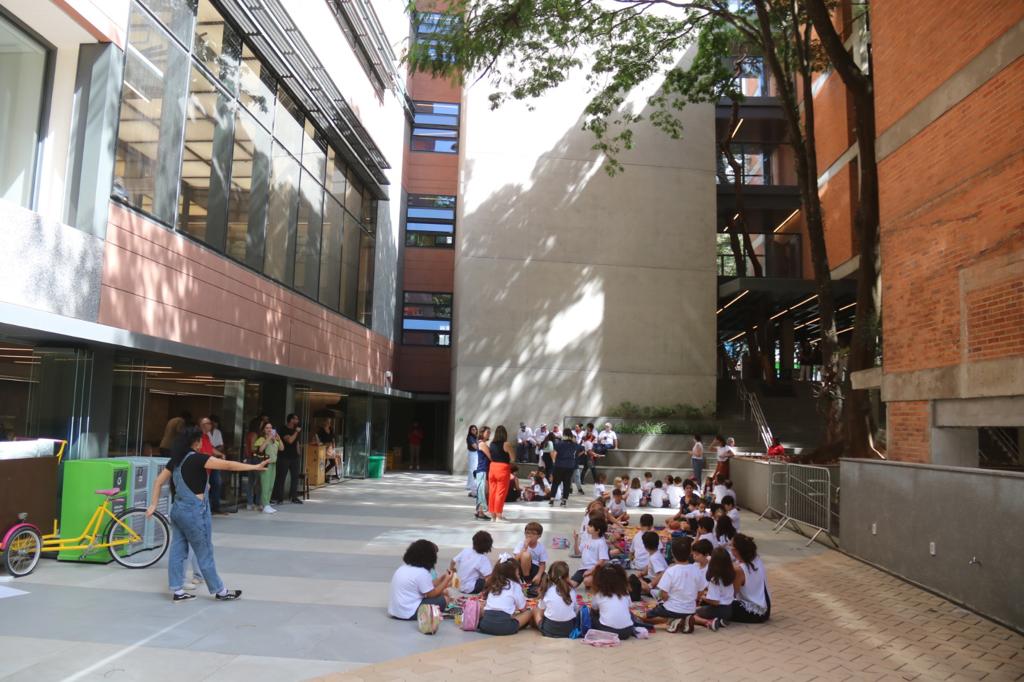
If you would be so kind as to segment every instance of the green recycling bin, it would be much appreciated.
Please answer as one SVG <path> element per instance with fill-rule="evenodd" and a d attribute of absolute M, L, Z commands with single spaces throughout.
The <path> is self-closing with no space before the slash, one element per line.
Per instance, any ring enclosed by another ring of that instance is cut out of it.
<path fill-rule="evenodd" d="M 385 462 L 385 456 L 381 455 L 370 455 L 368 459 L 368 477 L 372 479 L 378 479 L 383 477 Z"/>
<path fill-rule="evenodd" d="M 130 506 L 128 497 L 131 465 L 127 461 L 105 458 L 80 460 L 70 460 L 63 463 L 63 486 L 60 515 L 60 531 L 62 539 L 75 538 L 85 531 L 96 510 L 104 501 L 104 497 L 94 491 L 101 489 L 119 488 L 120 492 L 111 498 L 111 510 L 116 516 Z M 79 562 L 108 563 L 113 560 L 107 548 L 90 550 L 76 549 L 61 550 L 58 554 L 58 560 Z M 105 533 L 109 520 L 102 519 L 98 539 L 106 540 Z"/>

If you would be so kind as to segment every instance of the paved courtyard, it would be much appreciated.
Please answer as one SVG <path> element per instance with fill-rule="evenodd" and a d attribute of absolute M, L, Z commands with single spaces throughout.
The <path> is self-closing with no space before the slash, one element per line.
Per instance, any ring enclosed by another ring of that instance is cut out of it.
<path fill-rule="evenodd" d="M 566 510 L 533 503 L 507 507 L 512 522 L 497 524 L 473 521 L 471 504 L 457 476 L 394 474 L 377 481 L 358 481 L 319 490 L 304 506 L 285 505 L 273 517 L 245 511 L 214 519 L 218 566 L 229 587 L 244 589 L 242 601 L 218 604 L 204 594 L 192 602 L 174 605 L 167 599 L 165 566 L 134 572 L 111 565 L 77 565 L 45 560 L 33 575 L 15 582 L 0 576 L 0 680 L 287 680 L 319 677 L 332 680 L 432 680 L 497 678 L 541 680 L 604 679 L 610 670 L 675 670 L 710 679 L 967 679 L 1012 680 L 1024 678 L 1024 637 L 821 545 L 805 549 L 804 540 L 788 532 L 771 533 L 771 524 L 744 514 L 743 530 L 756 538 L 768 568 L 774 618 L 767 626 L 737 625 L 716 634 L 702 630 L 690 636 L 659 631 L 650 639 L 600 651 L 577 642 L 545 639 L 532 630 L 501 640 L 458 630 L 449 620 L 433 638 L 419 634 L 414 623 L 392 621 L 384 615 L 390 577 L 409 541 L 425 536 L 440 545 L 442 566 L 482 527 L 495 535 L 495 555 L 515 544 L 527 519 L 543 522 L 548 544 L 552 535 L 568 535 L 580 520 L 584 499 L 575 496 Z M 12 588 L 26 594 L 3 597 Z M 551 554 L 564 559 L 565 549 Z"/>

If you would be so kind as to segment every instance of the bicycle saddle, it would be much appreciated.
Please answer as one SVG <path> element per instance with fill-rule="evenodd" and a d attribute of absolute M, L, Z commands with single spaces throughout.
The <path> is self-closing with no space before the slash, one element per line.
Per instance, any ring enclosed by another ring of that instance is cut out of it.
<path fill-rule="evenodd" d="M 110 489 L 106 489 L 96 490 L 95 493 L 99 495 L 108 496 L 112 496 L 116 495 L 120 492 L 120 488 L 116 487 Z"/>

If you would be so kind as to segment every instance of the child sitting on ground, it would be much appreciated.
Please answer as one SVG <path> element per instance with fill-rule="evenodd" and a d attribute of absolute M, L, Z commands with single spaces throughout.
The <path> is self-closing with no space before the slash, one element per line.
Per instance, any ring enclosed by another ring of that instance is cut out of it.
<path fill-rule="evenodd" d="M 513 555 L 519 568 L 519 578 L 522 583 L 528 583 L 532 586 L 539 586 L 548 560 L 548 554 L 544 544 L 540 539 L 543 533 L 543 526 L 536 522 L 528 522 L 524 529 L 524 538 L 513 548 Z"/>
<path fill-rule="evenodd" d="M 728 547 L 735 536 L 736 532 L 731 520 L 728 516 L 720 515 L 715 523 L 716 546 L 723 546 Z"/>
<path fill-rule="evenodd" d="M 694 619 L 697 624 L 704 625 L 713 631 L 726 626 L 731 615 L 735 589 L 736 571 L 726 547 L 719 547 L 712 550 L 706 573 L 706 577 L 708 585 L 706 594 L 701 600 L 703 604 L 698 610 Z"/>
<path fill-rule="evenodd" d="M 631 482 L 630 487 L 626 494 L 626 498 L 625 503 L 627 507 L 636 508 L 642 506 L 643 502 L 643 492 L 639 478 L 634 477 Z"/>
<path fill-rule="evenodd" d="M 652 587 L 657 587 L 662 593 L 663 602 L 648 611 L 644 621 L 653 624 L 668 621 L 668 632 L 676 632 L 682 624 L 684 634 L 693 633 L 694 623 L 693 616 L 696 610 L 696 604 L 699 593 L 708 586 L 700 565 L 689 563 L 692 543 L 689 538 L 677 538 L 672 541 L 671 549 L 675 563 L 668 567 L 658 580 L 652 582 Z"/>
<path fill-rule="evenodd" d="M 533 475 L 531 487 L 524 492 L 525 499 L 528 501 L 544 501 L 549 498 L 551 490 L 547 480 L 541 472 L 538 472 Z"/>
<path fill-rule="evenodd" d="M 569 580 L 569 567 L 564 561 L 555 561 L 544 576 L 540 584 L 541 599 L 532 611 L 533 622 L 543 636 L 555 638 L 567 638 L 576 626 L 577 594 Z"/>
<path fill-rule="evenodd" d="M 424 539 L 419 539 L 410 544 L 403 556 L 403 565 L 396 570 L 391 581 L 388 613 L 391 617 L 404 620 L 411 620 L 415 618 L 420 605 L 424 604 L 435 605 L 444 610 L 447 606 L 444 593 L 454 575 L 450 570 L 435 579 L 430 575 L 437 562 L 438 548 L 434 543 Z"/>
<path fill-rule="evenodd" d="M 597 615 L 591 619 L 591 628 L 618 634 L 620 641 L 635 636 L 635 625 L 630 608 L 629 590 L 626 573 L 619 564 L 607 563 L 596 569 L 593 578 L 593 592 L 592 605 Z"/>
<path fill-rule="evenodd" d="M 631 565 L 634 570 L 641 571 L 645 571 L 650 560 L 649 554 L 643 544 L 643 535 L 648 531 L 652 531 L 654 523 L 652 514 L 642 514 L 639 520 L 639 528 L 632 541 L 630 550 L 631 558 Z"/>
<path fill-rule="evenodd" d="M 715 478 L 715 483 L 712 492 L 714 502 L 721 504 L 722 499 L 727 493 L 728 489 L 724 483 L 726 477 L 722 474 L 718 474 Z"/>
<path fill-rule="evenodd" d="M 594 497 L 598 499 L 606 499 L 610 496 L 607 490 L 606 481 L 607 479 L 605 474 L 598 474 L 594 488 Z"/>
<path fill-rule="evenodd" d="M 608 544 L 604 538 L 607 531 L 607 523 L 603 516 L 595 513 L 589 520 L 587 530 L 588 536 L 581 543 L 581 567 L 573 575 L 571 581 L 573 587 L 578 587 L 582 584 L 589 589 L 591 587 L 594 571 L 610 559 Z"/>
<path fill-rule="evenodd" d="M 579 558 L 580 554 L 580 544 L 583 538 L 587 537 L 587 528 L 590 518 L 594 513 L 599 511 L 602 516 L 604 515 L 604 500 L 601 498 L 596 498 L 589 503 L 585 509 L 581 523 L 578 530 L 573 529 L 573 548 L 569 558 Z"/>
<path fill-rule="evenodd" d="M 668 506 L 672 509 L 679 509 L 683 497 L 684 491 L 682 487 L 682 478 L 678 476 L 674 478 L 673 483 L 669 486 L 667 491 L 668 497 Z"/>
<path fill-rule="evenodd" d="M 526 598 L 521 587 L 517 582 L 518 566 L 512 557 L 502 554 L 486 584 L 486 600 L 478 628 L 480 632 L 493 635 L 513 635 L 532 621 L 531 611 L 524 611 L 526 604 Z"/>
<path fill-rule="evenodd" d="M 698 530 L 697 541 L 707 541 L 713 548 L 719 544 L 715 535 L 715 523 L 714 519 L 708 516 L 702 516 L 697 520 Z"/>
<path fill-rule="evenodd" d="M 464 594 L 478 594 L 484 589 L 485 579 L 493 572 L 491 562 L 486 555 L 491 552 L 493 545 L 492 536 L 486 531 L 479 531 L 472 537 L 472 547 L 463 549 L 451 560 L 449 570 L 455 572 L 459 581 L 459 590 Z"/>
<path fill-rule="evenodd" d="M 614 520 L 614 521 L 623 525 L 628 524 L 629 516 L 627 512 L 621 489 L 615 488 L 612 493 L 612 499 L 607 508 L 608 512 Z"/>
<path fill-rule="evenodd" d="M 652 582 L 658 578 L 668 567 L 659 535 L 652 530 L 642 533 L 642 542 L 645 550 L 648 554 L 649 560 L 646 568 L 643 573 L 631 576 L 629 580 L 632 601 L 638 602 L 642 600 L 642 595 L 646 594 L 657 597 L 658 593 L 657 589 L 652 587 Z"/>
<path fill-rule="evenodd" d="M 735 506 L 735 499 L 730 495 L 726 495 L 722 500 L 721 504 L 725 515 L 730 519 L 736 532 L 740 532 L 740 515 L 738 510 Z"/>
<path fill-rule="evenodd" d="M 621 490 L 622 482 L 623 479 L 620 477 L 615 477 L 612 486 L 610 487 L 609 494 L 613 494 L 615 490 Z"/>
<path fill-rule="evenodd" d="M 654 487 L 651 492 L 650 497 L 649 506 L 656 508 L 664 508 L 667 504 L 667 496 L 663 486 L 663 480 L 658 480 L 654 482 Z"/>
<path fill-rule="evenodd" d="M 649 497 L 651 492 L 654 487 L 654 481 L 652 472 L 644 472 L 644 479 L 641 486 L 643 493 L 645 497 Z"/>

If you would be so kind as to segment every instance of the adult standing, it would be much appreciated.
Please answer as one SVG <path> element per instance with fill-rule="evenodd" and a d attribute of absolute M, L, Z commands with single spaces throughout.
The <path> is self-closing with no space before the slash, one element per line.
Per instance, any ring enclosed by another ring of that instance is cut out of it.
<path fill-rule="evenodd" d="M 183 433 L 191 420 L 191 415 L 187 412 L 182 412 L 180 415 L 169 419 L 165 426 L 165 430 L 163 435 L 159 444 L 159 449 L 161 456 L 167 457 L 171 456 L 173 448 L 179 435 Z"/>
<path fill-rule="evenodd" d="M 223 451 L 217 447 L 215 433 L 216 429 L 212 417 L 204 417 L 200 420 L 201 440 L 199 454 L 225 459 Z M 213 469 L 209 477 L 210 481 L 209 504 L 213 514 L 226 515 L 221 509 L 221 496 L 222 482 L 219 470 Z M 219 439 L 221 448 L 223 446 L 223 440 L 222 435 Z"/>
<path fill-rule="evenodd" d="M 580 444 L 584 447 L 585 454 L 583 468 L 581 475 L 581 481 L 583 480 L 588 469 L 590 469 L 592 476 L 592 482 L 596 484 L 598 475 L 596 463 L 596 455 L 593 450 L 596 440 L 596 435 L 593 423 L 587 423 L 585 434 L 581 437 Z"/>
<path fill-rule="evenodd" d="M 769 620 L 771 615 L 771 603 L 766 580 L 766 570 L 757 550 L 756 542 L 748 536 L 737 533 L 732 542 L 732 552 L 737 570 L 735 585 L 736 597 L 733 603 L 732 621 L 743 623 L 763 623 Z"/>
<path fill-rule="evenodd" d="M 716 468 L 712 478 L 717 481 L 720 475 L 727 479 L 730 478 L 730 460 L 736 454 L 734 438 L 730 437 L 722 440 L 722 436 L 719 435 L 715 437 L 718 443 Z"/>
<path fill-rule="evenodd" d="M 489 442 L 491 435 L 491 429 L 485 425 L 479 431 L 477 442 L 477 462 L 474 471 L 476 486 L 476 501 L 475 518 L 482 520 L 490 520 L 488 513 L 488 475 L 491 459 L 490 460 Z"/>
<path fill-rule="evenodd" d="M 516 455 L 516 461 L 519 463 L 524 463 L 528 461 L 529 457 L 529 452 L 536 446 L 536 442 L 534 432 L 524 422 L 520 422 L 517 434 Z"/>
<path fill-rule="evenodd" d="M 466 439 L 467 457 L 467 475 L 466 488 L 471 498 L 476 496 L 475 474 L 478 461 L 478 430 L 476 425 L 470 425 L 468 430 Z"/>
<path fill-rule="evenodd" d="M 298 498 L 298 479 L 300 472 L 300 464 L 298 450 L 298 442 L 302 429 L 297 415 L 293 413 L 286 416 L 286 424 L 280 431 L 280 436 L 283 443 L 283 448 L 279 454 L 273 490 L 272 503 L 280 504 L 283 499 L 285 477 L 289 477 L 289 500 L 295 504 L 303 504 L 302 500 Z"/>
<path fill-rule="evenodd" d="M 327 462 L 325 466 L 325 483 L 330 477 L 329 472 L 333 469 L 335 473 L 334 475 L 340 482 L 341 476 L 341 457 L 335 447 L 335 436 L 334 431 L 333 418 L 329 417 L 324 417 L 316 434 L 317 443 L 326 448 L 325 453 Z"/>
<path fill-rule="evenodd" d="M 249 464 L 257 464 L 262 460 L 257 455 L 256 442 L 260 437 L 263 430 L 263 425 L 268 422 L 261 417 L 251 420 L 244 440 L 243 461 Z M 260 474 L 253 472 L 245 473 L 246 481 L 246 510 L 254 510 L 258 499 L 256 495 Z"/>
<path fill-rule="evenodd" d="M 503 425 L 499 425 L 494 432 L 494 440 L 489 444 L 490 464 L 488 472 L 488 504 L 494 521 L 504 520 L 503 511 L 509 487 L 511 472 L 511 460 L 514 455 L 512 447 L 507 441 L 507 430 Z"/>
<path fill-rule="evenodd" d="M 704 481 L 702 477 L 705 463 L 704 454 L 704 449 L 702 441 L 702 436 L 699 434 L 693 434 L 693 442 L 691 450 L 691 461 L 694 478 L 700 490 L 703 490 Z"/>
<path fill-rule="evenodd" d="M 270 504 L 271 493 L 276 480 L 276 473 L 279 454 L 284 449 L 284 444 L 280 436 L 274 428 L 271 422 L 267 421 L 262 424 L 262 433 L 254 442 L 254 456 L 256 463 L 265 462 L 265 467 L 260 472 L 260 506 L 263 513 L 271 514 L 277 511 Z M 253 474 L 248 474 L 252 478 Z"/>
<path fill-rule="evenodd" d="M 410 453 L 410 470 L 420 470 L 420 462 L 421 446 L 425 436 L 425 433 L 418 421 L 414 421 L 411 427 L 407 437 Z"/>
<path fill-rule="evenodd" d="M 572 484 L 573 473 L 577 468 L 577 457 L 582 448 L 578 445 L 572 432 L 566 432 L 564 439 L 554 442 L 554 449 L 553 476 L 549 505 L 553 507 L 555 497 L 561 486 L 561 506 L 566 506 L 569 497 Z"/>
<path fill-rule="evenodd" d="M 184 590 L 185 564 L 190 549 L 194 551 L 210 594 L 222 601 L 234 600 L 241 596 L 241 590 L 227 590 L 217 572 L 213 555 L 211 524 L 208 502 L 210 470 L 255 471 L 264 469 L 265 464 L 251 465 L 202 454 L 197 451 L 203 440 L 203 431 L 193 427 L 184 432 L 180 447 L 175 448 L 165 468 L 154 481 L 151 497 L 154 502 L 147 508 L 147 516 L 153 516 L 160 490 L 169 480 L 173 480 L 173 500 L 169 518 L 173 527 L 168 565 L 168 580 L 173 602 L 185 601 L 196 598 Z"/>

